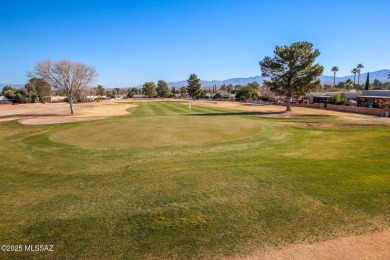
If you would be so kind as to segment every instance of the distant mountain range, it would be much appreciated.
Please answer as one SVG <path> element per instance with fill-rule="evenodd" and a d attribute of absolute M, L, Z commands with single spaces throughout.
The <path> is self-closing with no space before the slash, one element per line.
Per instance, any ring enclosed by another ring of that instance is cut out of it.
<path fill-rule="evenodd" d="M 390 70 L 388 69 L 385 69 L 377 71 L 373 72 L 370 72 L 370 83 L 371 83 L 376 79 L 377 79 L 383 83 L 386 82 L 390 82 L 389 76 Z M 321 79 L 321 83 L 322 85 L 326 84 L 333 85 L 333 76 L 321 76 L 320 79 Z M 348 79 L 354 80 L 354 75 L 349 75 L 351 76 L 340 77 L 336 77 L 336 84 L 339 82 L 344 82 Z M 367 73 L 361 73 L 360 76 L 360 84 L 365 84 L 367 75 Z M 357 84 L 358 82 L 358 75 L 356 75 L 356 79 L 355 80 Z"/>
<path fill-rule="evenodd" d="M 201 80 L 202 87 L 206 88 L 211 87 L 215 85 L 219 87 L 224 84 L 229 85 L 229 84 L 236 85 L 245 85 L 255 81 L 261 84 L 263 83 L 264 77 L 258 76 L 253 77 L 243 78 L 234 78 L 223 80 L 213 80 L 209 81 Z M 376 78 L 382 82 L 390 82 L 390 80 L 388 77 L 390 70 L 388 69 L 385 69 L 373 72 L 370 72 L 370 80 L 371 84 Z M 322 85 L 326 84 L 331 85 L 333 84 L 333 76 L 326 76 L 322 75 L 324 76 L 320 76 L 321 83 Z M 168 82 L 169 87 L 174 87 L 172 86 L 178 87 L 187 86 L 187 81 L 185 80 L 174 82 Z M 344 82 L 348 79 L 353 80 L 354 76 L 350 75 L 351 76 L 336 77 L 336 84 L 340 82 Z M 16 88 L 20 88 L 24 87 L 24 84 L 0 84 L 0 91 L 4 86 L 9 85 Z M 360 74 L 360 84 L 364 84 L 366 80 L 367 72 Z M 358 75 L 356 75 L 356 84 L 358 81 Z M 136 87 L 143 87 L 141 85 Z"/>
<path fill-rule="evenodd" d="M 8 85 L 13 87 L 16 88 L 22 88 L 26 85 L 24 84 L 1 84 L 0 82 L 0 91 L 1 91 L 3 87 Z"/>
<path fill-rule="evenodd" d="M 244 78 L 234 78 L 223 80 L 215 80 L 207 81 L 201 80 L 202 87 L 210 87 L 214 85 L 218 87 L 224 84 L 229 85 L 227 84 L 238 85 L 245 85 L 255 81 L 262 85 L 264 78 L 265 77 L 257 76 L 254 77 Z M 390 82 L 390 80 L 388 77 L 390 70 L 385 69 L 373 72 L 370 72 L 370 80 L 371 84 L 376 78 L 382 82 Z M 320 76 L 321 84 L 324 85 L 326 84 L 333 85 L 333 76 L 325 76 Z M 187 86 L 187 80 L 181 80 L 183 81 L 171 82 L 167 82 L 170 87 L 174 86 L 176 87 Z M 336 84 L 340 82 L 344 82 L 348 79 L 351 79 L 353 82 L 354 74 L 349 76 L 339 77 L 336 76 Z M 360 74 L 360 84 L 364 84 L 367 76 L 367 72 Z M 357 84 L 358 81 L 358 76 L 357 74 L 355 80 Z"/>

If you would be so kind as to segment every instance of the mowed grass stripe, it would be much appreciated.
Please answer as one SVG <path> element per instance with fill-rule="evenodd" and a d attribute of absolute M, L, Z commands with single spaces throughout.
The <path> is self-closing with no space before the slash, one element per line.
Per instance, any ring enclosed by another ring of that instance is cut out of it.
<path fill-rule="evenodd" d="M 190 114 L 190 112 L 194 114 L 222 114 L 226 113 L 239 115 L 241 113 L 238 111 L 234 111 L 221 108 L 204 107 L 196 106 L 196 104 L 191 106 L 191 111 L 188 107 L 190 103 L 175 102 L 159 101 L 155 102 L 147 101 L 143 103 L 137 103 L 140 107 L 134 109 L 133 115 L 137 117 L 140 116 L 152 116 L 173 115 L 171 116 L 183 115 L 185 116 Z"/>
<path fill-rule="evenodd" d="M 177 114 L 178 115 L 182 115 L 188 113 L 188 106 L 180 103 L 178 102 L 164 102 L 164 104 L 163 105 L 173 113 Z"/>
<path fill-rule="evenodd" d="M 236 113 L 238 114 L 240 112 L 224 109 L 223 109 L 208 107 L 196 106 L 196 104 L 194 105 L 192 105 L 192 109 L 191 109 L 193 113 L 204 114 L 217 114 L 232 113 Z"/>
<path fill-rule="evenodd" d="M 170 111 L 166 108 L 164 106 L 162 101 L 157 101 L 159 102 L 149 102 L 148 105 L 153 112 L 154 112 L 156 116 L 163 116 L 168 114 L 169 112 Z"/>
<path fill-rule="evenodd" d="M 209 107 L 201 107 L 194 105 L 189 110 L 189 103 L 185 104 L 177 102 L 167 102 L 163 101 L 153 102 L 149 101 L 144 103 L 139 103 L 139 109 L 135 108 L 133 114 L 135 116 L 158 116 L 171 115 L 171 116 L 184 115 L 185 116 L 190 114 L 190 112 L 194 114 L 222 114 L 227 112 L 231 113 L 231 110 L 222 109 Z M 233 113 L 240 114 L 237 111 Z"/>
<path fill-rule="evenodd" d="M 157 102 L 159 103 L 158 105 L 162 108 L 160 109 L 164 109 L 165 116 L 166 115 L 170 115 L 174 116 L 183 115 L 185 112 L 185 108 L 183 105 L 176 102 L 170 102 L 164 101 L 162 102 Z"/>
<path fill-rule="evenodd" d="M 133 114 L 136 117 L 141 117 L 145 116 L 147 117 L 152 116 L 177 115 L 182 115 L 181 110 L 176 111 L 172 110 L 171 106 L 172 107 L 175 107 L 167 104 L 169 102 L 162 101 L 154 102 L 148 101 L 141 103 L 136 103 L 139 105 L 139 109 L 135 108 Z"/>
<path fill-rule="evenodd" d="M 155 114 L 155 113 L 151 108 L 149 105 L 149 102 L 137 102 L 137 107 L 134 108 L 130 110 L 132 112 L 132 116 L 140 117 L 149 116 L 154 116 Z"/>

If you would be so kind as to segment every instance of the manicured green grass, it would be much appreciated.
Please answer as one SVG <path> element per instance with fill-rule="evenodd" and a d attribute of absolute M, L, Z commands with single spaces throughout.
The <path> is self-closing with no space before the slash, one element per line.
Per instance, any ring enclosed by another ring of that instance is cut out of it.
<path fill-rule="evenodd" d="M 258 123 L 248 120 L 238 120 L 234 118 L 207 118 L 196 116 L 170 116 L 169 118 L 161 116 L 150 116 L 143 118 L 133 118 L 131 117 L 127 119 L 119 118 L 110 122 L 103 121 L 95 124 L 94 127 L 86 125 L 65 130 L 52 135 L 52 139 L 56 141 L 87 148 L 119 148 L 142 147 L 148 147 L 180 145 L 189 145 L 234 139 L 251 136 L 259 132 L 261 128 Z"/>
<path fill-rule="evenodd" d="M 247 253 L 254 249 L 269 246 L 279 246 L 290 243 L 317 241 L 348 234 L 355 234 L 390 227 L 390 127 L 345 127 L 335 128 L 295 126 L 281 123 L 282 119 L 266 118 L 243 112 L 193 106 L 190 129 L 187 105 L 170 102 L 148 102 L 131 109 L 132 114 L 96 121 L 44 126 L 21 125 L 16 121 L 0 122 L 0 244 L 54 244 L 54 253 L 0 252 L 0 258 L 21 258 L 26 257 L 69 258 L 73 257 L 90 258 L 213 258 Z M 335 122 L 334 118 L 290 119 L 302 121 Z"/>

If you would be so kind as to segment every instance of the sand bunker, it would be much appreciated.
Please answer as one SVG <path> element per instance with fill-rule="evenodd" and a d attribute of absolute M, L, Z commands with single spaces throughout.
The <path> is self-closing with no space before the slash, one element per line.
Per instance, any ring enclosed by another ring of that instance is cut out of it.
<path fill-rule="evenodd" d="M 102 102 L 80 103 L 74 105 L 75 115 L 70 115 L 69 103 L 50 103 L 42 104 L 38 103 L 14 105 L 2 105 L 0 111 L 0 121 L 19 119 L 22 124 L 52 124 L 74 122 L 104 119 L 109 116 L 124 115 L 130 113 L 125 110 L 137 106 L 133 104 L 123 103 L 111 101 L 106 101 Z"/>
<path fill-rule="evenodd" d="M 255 253 L 245 257 L 239 257 L 239 259 L 288 259 L 327 259 L 332 260 L 341 259 L 345 260 L 368 259 L 372 260 L 377 259 L 389 259 L 390 253 L 390 228 L 384 231 L 358 236 L 352 236 L 340 238 L 312 244 L 302 244 L 292 245 L 277 249 L 270 249 Z"/>

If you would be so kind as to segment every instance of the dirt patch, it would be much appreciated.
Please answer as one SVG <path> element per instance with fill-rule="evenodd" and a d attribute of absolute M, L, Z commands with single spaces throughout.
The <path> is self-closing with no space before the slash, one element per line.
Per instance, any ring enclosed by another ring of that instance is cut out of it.
<path fill-rule="evenodd" d="M 320 127 L 363 127 L 382 126 L 388 126 L 390 125 L 382 124 L 365 124 L 353 123 L 349 124 L 335 123 L 325 123 L 315 122 L 311 122 L 293 121 L 295 122 L 288 121 L 284 121 L 280 123 L 291 125 L 303 126 L 312 127 L 310 126 Z"/>
<path fill-rule="evenodd" d="M 102 102 L 84 103 L 75 104 L 74 107 L 75 115 L 70 115 L 69 103 L 50 103 L 42 104 L 38 103 L 14 105 L 3 105 L 0 111 L 0 121 L 12 120 L 17 119 L 21 119 L 20 122 L 24 124 L 52 124 L 74 122 L 102 119 L 111 116 L 128 114 L 126 109 L 138 106 L 133 104 L 123 103 L 111 101 L 106 101 Z"/>
<path fill-rule="evenodd" d="M 328 259 L 330 260 L 335 259 L 354 260 L 358 259 L 383 260 L 390 258 L 390 228 L 384 231 L 358 236 L 352 236 L 340 238 L 312 244 L 302 244 L 292 245 L 281 248 L 270 248 L 262 251 L 256 252 L 248 256 L 238 257 L 235 259 L 315 259 Z"/>

